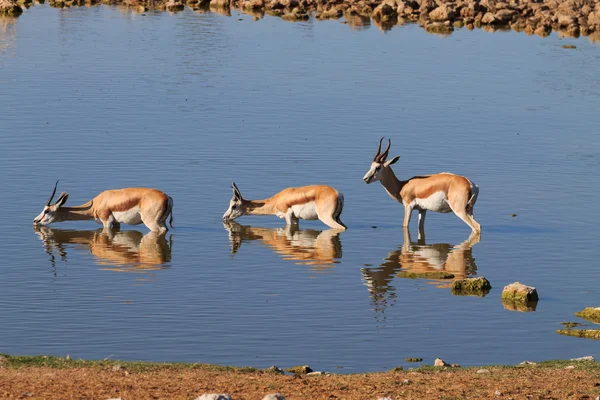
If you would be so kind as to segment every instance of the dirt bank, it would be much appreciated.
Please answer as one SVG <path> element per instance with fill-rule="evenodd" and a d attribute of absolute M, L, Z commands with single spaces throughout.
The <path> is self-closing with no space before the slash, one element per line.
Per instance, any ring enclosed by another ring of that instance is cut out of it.
<path fill-rule="evenodd" d="M 61 399 L 193 399 L 204 393 L 229 393 L 234 400 L 259 400 L 268 394 L 280 392 L 287 400 L 302 399 L 345 399 L 368 400 L 386 396 L 395 399 L 595 399 L 600 395 L 600 363 L 585 361 L 548 362 L 520 367 L 486 367 L 483 371 L 479 368 L 441 368 L 425 367 L 412 371 L 405 371 L 349 375 L 309 376 L 278 375 L 262 370 L 193 364 L 122 363 L 114 361 L 78 361 L 53 358 L 5 356 L 0 369 L 0 398 Z"/>

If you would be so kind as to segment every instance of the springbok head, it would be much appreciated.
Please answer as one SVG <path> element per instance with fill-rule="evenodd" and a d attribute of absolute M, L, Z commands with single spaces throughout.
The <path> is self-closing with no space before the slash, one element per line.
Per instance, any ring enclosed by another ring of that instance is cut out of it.
<path fill-rule="evenodd" d="M 68 194 L 64 192 L 60 194 L 57 200 L 54 204 L 51 204 L 52 201 L 56 192 L 58 182 L 57 180 L 53 191 L 42 211 L 33 221 L 33 225 L 41 225 L 45 226 L 57 221 L 57 212 L 60 207 L 66 202 L 68 198 Z"/>
<path fill-rule="evenodd" d="M 230 202 L 228 209 L 223 216 L 223 221 L 232 221 L 246 214 L 246 207 L 245 209 L 246 200 L 242 196 L 234 181 L 232 184 L 233 196 Z"/>
<path fill-rule="evenodd" d="M 397 162 L 400 158 L 400 156 L 397 156 L 386 162 L 388 156 L 391 145 L 391 141 L 392 140 L 388 139 L 388 145 L 385 151 L 381 154 L 381 147 L 383 139 L 383 136 L 380 140 L 376 155 L 375 156 L 369 170 L 363 178 L 364 182 L 368 184 L 381 180 L 383 176 L 383 171 L 393 164 Z"/>

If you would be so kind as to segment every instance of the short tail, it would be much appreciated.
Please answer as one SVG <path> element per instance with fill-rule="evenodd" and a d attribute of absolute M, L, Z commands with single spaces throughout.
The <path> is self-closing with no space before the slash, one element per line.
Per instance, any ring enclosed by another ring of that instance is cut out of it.
<path fill-rule="evenodd" d="M 347 229 L 347 228 L 342 222 L 340 219 L 340 216 L 342 212 L 344 205 L 344 197 L 342 193 L 338 192 L 337 206 L 335 212 L 333 216 L 334 220 L 345 228 Z"/>
<path fill-rule="evenodd" d="M 472 214 L 473 210 L 473 208 L 477 200 L 479 189 L 477 185 L 472 182 L 471 183 L 471 195 L 467 203 L 466 210 L 469 214 Z"/>
<path fill-rule="evenodd" d="M 174 228 L 173 223 L 173 200 L 169 195 L 168 204 L 168 213 L 170 214 L 169 223 L 169 224 L 171 228 Z"/>

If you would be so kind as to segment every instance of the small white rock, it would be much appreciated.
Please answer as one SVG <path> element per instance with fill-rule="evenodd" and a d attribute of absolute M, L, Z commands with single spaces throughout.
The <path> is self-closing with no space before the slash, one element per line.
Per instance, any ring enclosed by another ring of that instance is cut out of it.
<path fill-rule="evenodd" d="M 404 379 L 406 380 L 403 380 L 403 384 L 409 384 L 413 382 L 408 379 Z"/>
<path fill-rule="evenodd" d="M 232 397 L 228 394 L 204 394 L 193 400 L 232 400 Z"/>
<path fill-rule="evenodd" d="M 496 390 L 494 394 L 496 395 L 494 396 L 503 396 L 503 393 L 501 391 L 497 390 Z"/>
<path fill-rule="evenodd" d="M 490 373 L 490 371 L 486 369 L 480 369 L 476 371 L 477 374 L 481 374 Z"/>
<path fill-rule="evenodd" d="M 566 367 L 565 368 L 565 369 L 570 370 L 575 369 L 575 366 L 571 365 Z"/>
<path fill-rule="evenodd" d="M 524 361 L 519 364 L 520 365 L 530 365 L 534 366 L 538 364 L 537 363 L 529 361 Z"/>
<path fill-rule="evenodd" d="M 276 394 L 269 394 L 262 399 L 264 400 L 285 400 L 285 397 L 282 395 L 278 393 L 274 393 Z"/>
<path fill-rule="evenodd" d="M 326 375 L 326 373 L 322 371 L 312 371 L 314 372 L 307 373 L 306 376 L 317 376 Z"/>
<path fill-rule="evenodd" d="M 583 356 L 585 357 L 573 358 L 569 360 L 571 361 L 595 361 L 595 358 L 592 356 Z"/>
<path fill-rule="evenodd" d="M 439 358 L 436 358 L 434 362 L 434 366 L 438 367 L 442 367 L 449 366 L 451 365 L 449 364 L 443 360 Z"/>

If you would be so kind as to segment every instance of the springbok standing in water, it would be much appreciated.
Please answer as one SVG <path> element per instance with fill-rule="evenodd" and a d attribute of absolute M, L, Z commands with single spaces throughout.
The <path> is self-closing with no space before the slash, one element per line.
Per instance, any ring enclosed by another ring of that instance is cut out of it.
<path fill-rule="evenodd" d="M 297 188 L 287 188 L 269 198 L 262 200 L 247 200 L 243 198 L 234 181 L 232 185 L 233 195 L 228 209 L 223 216 L 224 221 L 231 221 L 244 215 L 275 215 L 286 220 L 288 226 L 298 224 L 299 219 L 312 220 L 318 219 L 331 228 L 342 230 L 347 230 L 346 226 L 341 222 L 340 217 L 344 203 L 343 195 L 333 188 L 325 185 L 306 186 Z"/>
<path fill-rule="evenodd" d="M 391 146 L 391 140 L 389 140 L 387 149 L 381 154 L 382 137 L 379 143 L 379 147 L 369 170 L 363 179 L 368 185 L 379 180 L 391 197 L 404 205 L 405 211 L 403 226 L 408 227 L 413 209 L 419 210 L 419 233 L 423 232 L 425 218 L 427 210 L 443 213 L 453 212 L 471 228 L 474 233 L 479 234 L 481 230 L 480 226 L 473 217 L 473 208 L 477 199 L 479 188 L 471 181 L 465 177 L 445 172 L 426 176 L 416 176 L 404 181 L 399 180 L 394 173 L 390 166 L 398 161 L 400 156 L 395 157 L 387 161 L 388 154 Z"/>
<path fill-rule="evenodd" d="M 173 218 L 172 214 L 173 202 L 172 198 L 157 189 L 141 188 L 129 188 L 110 190 L 106 190 L 82 205 L 71 207 L 63 207 L 68 197 L 68 193 L 62 192 L 55 203 L 51 204 L 55 194 L 58 182 L 57 180 L 53 191 L 43 210 L 32 222 L 36 225 L 45 226 L 55 222 L 74 220 L 94 220 L 102 224 L 107 231 L 113 228 L 119 228 L 121 223 L 129 225 L 138 225 L 142 223 L 152 231 L 163 234 L 168 231 L 166 220 L 170 216 L 169 224 L 173 227 L 172 222 Z"/>

